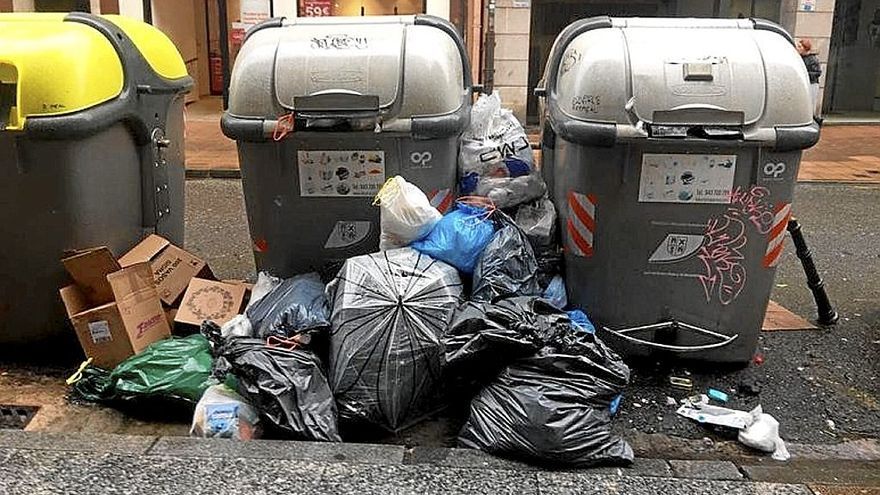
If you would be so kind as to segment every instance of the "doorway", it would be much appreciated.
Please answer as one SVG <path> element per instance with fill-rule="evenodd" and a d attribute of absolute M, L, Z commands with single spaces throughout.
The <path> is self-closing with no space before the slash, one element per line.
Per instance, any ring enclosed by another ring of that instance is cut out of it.
<path fill-rule="evenodd" d="M 880 0 L 837 0 L 834 13 L 824 105 L 824 110 L 829 116 L 842 115 L 857 117 L 880 117 Z"/>

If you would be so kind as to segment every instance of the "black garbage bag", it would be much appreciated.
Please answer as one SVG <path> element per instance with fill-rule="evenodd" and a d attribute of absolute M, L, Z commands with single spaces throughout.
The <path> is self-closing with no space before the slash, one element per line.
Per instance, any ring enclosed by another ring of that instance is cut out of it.
<path fill-rule="evenodd" d="M 494 382 L 482 390 L 472 402 L 469 417 L 459 437 L 460 445 L 547 466 L 585 467 L 600 464 L 630 464 L 633 459 L 633 451 L 626 441 L 612 433 L 611 403 L 629 381 L 629 368 L 593 334 L 568 332 L 533 356 L 520 359 L 506 368 Z"/>
<path fill-rule="evenodd" d="M 462 289 L 460 278 L 455 268 L 410 248 L 402 248 L 348 259 L 339 273 L 338 278 L 327 287 L 333 303 L 329 361 L 330 367 L 330 382 L 337 401 L 341 418 L 357 422 L 365 422 L 393 431 L 399 430 L 430 411 L 441 372 L 443 349 L 440 338 L 460 300 Z"/>
<path fill-rule="evenodd" d="M 255 336 L 265 340 L 271 336 L 286 338 L 305 332 L 315 332 L 329 328 L 329 307 L 324 293 L 325 287 L 318 273 L 309 273 L 287 279 L 247 309 L 246 314 L 252 324 Z"/>
<path fill-rule="evenodd" d="M 293 350 L 268 346 L 260 339 L 233 337 L 225 340 L 216 350 L 218 357 L 214 374 L 231 373 L 236 379 L 238 392 L 259 410 L 261 416 L 272 425 L 293 438 L 302 440 L 341 441 L 338 431 L 336 405 L 318 357 L 310 351 L 297 349 Z"/>
<path fill-rule="evenodd" d="M 482 253 L 475 267 L 473 279 L 472 301 L 490 301 L 510 295 L 540 295 L 542 291 L 537 276 L 539 268 L 533 249 L 525 233 L 504 213 L 498 212 L 500 227 Z"/>
<path fill-rule="evenodd" d="M 443 337 L 447 378 L 459 382 L 485 384 L 494 379 L 504 367 L 519 358 L 533 355 L 550 341 L 556 340 L 559 333 L 570 331 L 571 323 L 567 314 L 553 307 L 541 298 L 521 296 L 499 300 L 493 303 L 467 302 L 458 307 Z"/>

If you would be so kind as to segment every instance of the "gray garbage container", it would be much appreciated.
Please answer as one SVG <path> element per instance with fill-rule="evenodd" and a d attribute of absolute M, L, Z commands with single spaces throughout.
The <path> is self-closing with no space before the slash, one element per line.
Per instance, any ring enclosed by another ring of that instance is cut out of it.
<path fill-rule="evenodd" d="M 250 31 L 233 68 L 229 97 L 229 107 L 222 120 L 223 133 L 237 141 L 249 223 L 257 266 L 279 276 L 286 276 L 322 267 L 326 263 L 378 250 L 378 209 L 370 203 L 387 178 L 399 174 L 420 187 L 436 206 L 446 207 L 452 202 L 456 181 L 456 162 L 459 136 L 468 124 L 471 101 L 470 71 L 463 43 L 451 23 L 432 16 L 271 19 Z"/>
<path fill-rule="evenodd" d="M 546 110 L 544 167 L 562 223 L 570 303 L 588 310 L 614 345 L 631 355 L 665 352 L 712 362 L 747 362 L 753 355 L 781 255 L 802 150 L 816 144 L 820 132 L 812 117 L 808 76 L 788 34 L 780 26 L 760 20 L 602 18 L 576 21 L 559 35 L 546 69 L 543 94 Z"/>
<path fill-rule="evenodd" d="M 184 165 L 183 160 L 184 94 L 193 84 L 173 43 L 164 34 L 147 24 L 120 16 L 98 16 L 76 13 L 72 14 L 0 14 L 0 243 L 0 352 L 12 354 L 25 343 L 43 354 L 65 347 L 58 337 L 72 334 L 57 291 L 67 280 L 60 261 L 66 251 L 107 244 L 117 255 L 134 246 L 146 233 L 158 233 L 177 243 L 183 242 Z"/>

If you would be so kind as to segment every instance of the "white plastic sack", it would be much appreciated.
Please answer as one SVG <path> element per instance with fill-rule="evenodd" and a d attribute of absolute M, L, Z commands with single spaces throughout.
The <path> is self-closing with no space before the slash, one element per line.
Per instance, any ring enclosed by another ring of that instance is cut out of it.
<path fill-rule="evenodd" d="M 388 180 L 376 196 L 376 201 L 380 208 L 380 220 L 381 232 L 379 249 L 383 251 L 407 246 L 411 243 L 426 236 L 443 215 L 432 205 L 426 195 L 416 186 L 408 182 L 400 176 L 395 176 Z"/>
<path fill-rule="evenodd" d="M 190 436 L 206 438 L 228 438 L 238 440 L 251 440 L 260 436 L 261 430 L 258 412 L 238 394 L 224 384 L 209 386 L 197 404 L 194 413 Z"/>
<path fill-rule="evenodd" d="M 238 337 L 253 337 L 253 328 L 251 323 L 247 316 L 243 314 L 239 314 L 221 326 L 221 335 L 223 338 Z"/>
<path fill-rule="evenodd" d="M 515 222 L 525 233 L 530 239 L 534 246 L 546 246 L 552 243 L 556 222 L 556 210 L 551 200 L 544 198 L 534 202 L 521 205 L 516 214 L 515 218 Z"/>
<path fill-rule="evenodd" d="M 784 442 L 779 435 L 779 423 L 772 415 L 761 413 L 757 420 L 738 434 L 738 440 L 743 444 L 749 447 L 766 452 L 772 453 L 771 457 L 775 460 L 784 461 L 789 460 L 790 456 Z"/>
<path fill-rule="evenodd" d="M 470 127 L 462 134 L 459 158 L 460 192 L 464 195 L 474 195 L 490 197 L 498 208 L 507 208 L 542 197 L 546 191 L 546 186 L 540 174 L 536 169 L 532 152 L 525 130 L 510 110 L 501 108 L 501 101 L 498 93 L 480 96 L 472 108 Z"/>
<path fill-rule="evenodd" d="M 257 280 L 251 291 L 251 296 L 248 304 L 246 308 L 247 310 L 249 308 L 281 284 L 282 280 L 266 272 L 260 272 L 258 275 Z"/>

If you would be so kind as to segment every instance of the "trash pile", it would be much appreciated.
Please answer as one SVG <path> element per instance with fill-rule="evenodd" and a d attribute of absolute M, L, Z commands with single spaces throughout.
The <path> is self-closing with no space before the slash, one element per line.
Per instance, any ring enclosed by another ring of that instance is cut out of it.
<path fill-rule="evenodd" d="M 458 402 L 469 412 L 458 437 L 460 445 L 538 464 L 578 467 L 633 462 L 633 450 L 611 427 L 631 374 L 627 365 L 598 338 L 584 308 L 568 308 L 553 204 L 548 198 L 522 127 L 495 95 L 481 96 L 474 107 L 470 130 L 463 136 L 460 160 L 460 195 L 446 214 L 441 214 L 418 187 L 398 175 L 387 180 L 374 199 L 380 213 L 381 233 L 377 252 L 349 257 L 329 277 L 307 272 L 285 279 L 259 272 L 255 284 L 217 280 L 205 262 L 158 236 L 150 236 L 118 260 L 104 246 L 75 253 L 62 261 L 74 282 L 60 293 L 88 360 L 69 381 L 73 398 L 106 404 L 173 402 L 192 411 L 192 436 L 245 440 L 266 437 L 335 442 L 343 441 L 344 425 L 397 433 Z M 769 434 L 750 430 L 774 426 L 754 411 L 742 426 L 745 437 L 763 446 Z"/>

